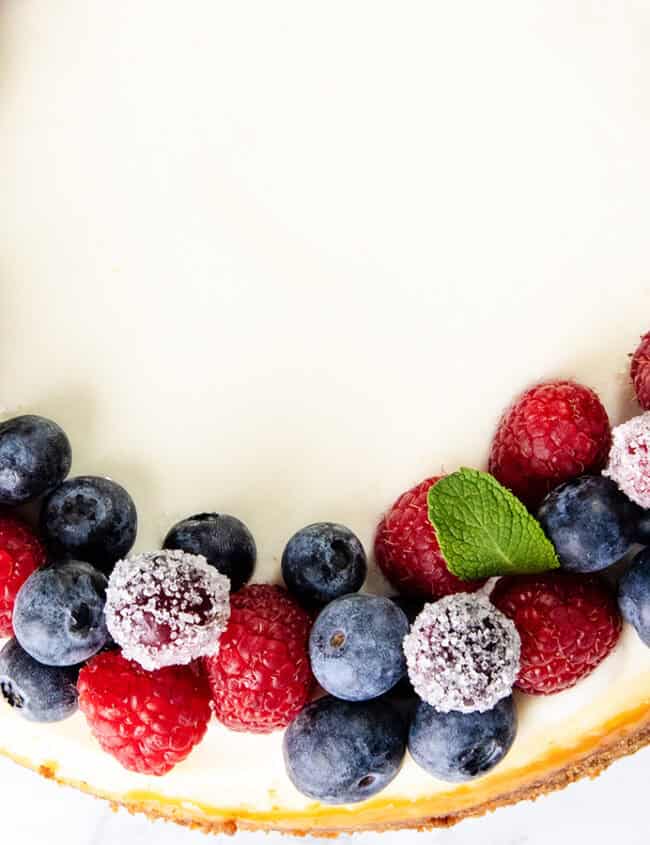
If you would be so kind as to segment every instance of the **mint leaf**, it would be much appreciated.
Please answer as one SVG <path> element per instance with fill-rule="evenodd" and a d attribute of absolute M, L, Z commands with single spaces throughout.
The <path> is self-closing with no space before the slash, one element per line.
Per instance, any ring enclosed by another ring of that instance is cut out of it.
<path fill-rule="evenodd" d="M 431 487 L 428 494 L 429 518 L 434 528 L 449 570 L 455 575 L 466 580 L 501 575 L 535 573 L 558 568 L 560 564 L 553 546 L 544 533 L 540 525 L 519 500 L 489 474 L 466 468 L 462 468 L 456 472 L 444 477 Z"/>

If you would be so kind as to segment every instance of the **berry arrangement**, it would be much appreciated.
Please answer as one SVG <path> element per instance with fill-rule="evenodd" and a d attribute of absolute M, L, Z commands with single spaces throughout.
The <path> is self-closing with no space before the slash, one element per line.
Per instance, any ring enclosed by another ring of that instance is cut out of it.
<path fill-rule="evenodd" d="M 420 768 L 444 782 L 465 782 L 486 774 L 501 762 L 517 739 L 517 699 L 523 695 L 552 695 L 568 689 L 595 670 L 616 647 L 625 619 L 650 648 L 650 547 L 650 513 L 650 332 L 631 359 L 631 378 L 644 413 L 611 430 L 606 410 L 593 390 L 571 381 L 549 381 L 526 390 L 501 418 L 490 449 L 489 473 L 463 468 L 446 476 L 431 476 L 399 496 L 379 522 L 374 545 L 375 562 L 397 594 L 389 598 L 361 592 L 369 565 L 362 543 L 349 527 L 326 521 L 308 525 L 289 538 L 280 565 L 285 586 L 252 583 L 258 549 L 249 528 L 234 516 L 209 512 L 192 515 L 172 526 L 157 549 L 133 555 L 138 523 L 136 506 L 128 492 L 114 480 L 90 475 L 67 478 L 73 457 L 69 440 L 56 422 L 30 414 L 0 423 L 0 636 L 8 638 L 0 651 L 0 691 L 5 701 L 27 720 L 44 723 L 60 721 L 80 710 L 100 747 L 131 771 L 160 777 L 182 762 L 203 738 L 213 717 L 229 730 L 259 733 L 282 730 L 286 774 L 299 792 L 324 803 L 356 803 L 377 794 L 397 775 L 407 751 Z M 24 502 L 39 516 L 28 524 L 19 515 Z"/>

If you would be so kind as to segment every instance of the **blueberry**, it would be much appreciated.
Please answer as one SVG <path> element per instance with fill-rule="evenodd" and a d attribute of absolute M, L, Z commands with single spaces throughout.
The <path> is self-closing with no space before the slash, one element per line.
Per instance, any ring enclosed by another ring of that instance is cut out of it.
<path fill-rule="evenodd" d="M 55 667 L 42 665 L 25 652 L 14 638 L 6 642 L 0 653 L 0 692 L 7 703 L 28 720 L 38 722 L 53 722 L 62 720 L 73 714 L 77 709 L 77 682 L 78 667 Z"/>
<path fill-rule="evenodd" d="M 323 605 L 341 596 L 358 591 L 365 581 L 367 570 L 366 556 L 360 540 L 346 527 L 335 523 L 323 522 L 310 525 L 300 530 L 289 540 L 282 557 L 282 574 L 287 587 L 299 600 L 311 605 Z"/>
<path fill-rule="evenodd" d="M 344 700 L 359 701 L 375 698 L 390 690 L 406 674 L 406 664 L 401 644 L 409 629 L 409 623 L 403 611 L 388 598 L 353 593 L 335 600 L 324 608 L 316 619 L 311 632 L 309 646 L 312 669 L 317 680 L 326 691 Z"/>
<path fill-rule="evenodd" d="M 241 588 L 250 578 L 254 570 L 257 552 L 254 538 L 245 524 L 233 516 L 216 513 L 201 513 L 182 520 L 172 527 L 165 538 L 162 548 L 181 550 L 190 554 L 203 555 L 212 566 L 230 579 L 232 592 Z"/>
<path fill-rule="evenodd" d="M 636 524 L 635 537 L 636 542 L 642 545 L 650 545 L 650 510 L 640 510 Z"/>
<path fill-rule="evenodd" d="M 52 551 L 59 556 L 67 554 L 90 563 L 109 574 L 116 561 L 126 556 L 134 544 L 137 531 L 137 515 L 134 503 L 127 491 L 119 484 L 107 478 L 92 476 L 81 476 L 69 479 L 54 490 L 45 500 L 41 514 L 41 528 L 43 536 Z"/>
<path fill-rule="evenodd" d="M 71 448 L 66 433 L 54 422 L 41 416 L 25 415 L 16 417 L 0 424 L 0 504 L 15 505 L 23 503 L 48 492 L 58 485 L 69 473 L 71 462 Z"/>
<path fill-rule="evenodd" d="M 443 781 L 454 782 L 468 781 L 485 774 L 497 765 L 506 755 L 513 743 L 517 728 L 517 718 L 513 700 L 511 696 L 501 700 L 493 709 L 483 712 L 462 713 L 457 711 L 441 713 L 423 701 L 418 705 L 409 733 L 409 750 L 416 763 L 431 775 Z"/>
<path fill-rule="evenodd" d="M 393 703 L 406 712 L 412 711 L 413 707 L 420 699 L 415 691 L 407 674 L 390 690 L 388 695 Z M 396 605 L 402 609 L 405 614 L 410 626 L 415 620 L 424 607 L 425 601 L 421 599 L 417 599 L 403 596 L 394 596 L 390 598 Z"/>
<path fill-rule="evenodd" d="M 109 639 L 104 617 L 105 592 L 107 583 L 106 577 L 88 563 L 68 559 L 32 573 L 20 589 L 14 605 L 13 622 L 16 637 L 23 648 L 36 660 L 50 666 L 71 666 L 82 662 L 98 652 Z"/>
<path fill-rule="evenodd" d="M 386 787 L 399 771 L 405 753 L 406 741 L 406 723 L 397 711 L 383 700 L 355 703 L 341 701 L 328 696 L 308 704 L 289 726 L 285 733 L 283 747 L 286 770 L 291 781 L 302 794 L 319 801 L 331 804 L 351 803 L 366 800 Z"/>
<path fill-rule="evenodd" d="M 599 571 L 615 563 L 625 555 L 633 543 L 638 513 L 638 508 L 626 498 L 613 481 L 601 476 L 583 476 L 566 483 L 551 491 L 543 501 L 538 514 L 542 527 L 554 545 L 563 568 L 573 572 L 583 573 Z"/>
<path fill-rule="evenodd" d="M 640 638 L 646 645 L 650 646 L 650 549 L 645 549 L 636 555 L 630 568 L 623 576 L 619 583 L 619 606 L 624 619 L 635 628 Z"/>

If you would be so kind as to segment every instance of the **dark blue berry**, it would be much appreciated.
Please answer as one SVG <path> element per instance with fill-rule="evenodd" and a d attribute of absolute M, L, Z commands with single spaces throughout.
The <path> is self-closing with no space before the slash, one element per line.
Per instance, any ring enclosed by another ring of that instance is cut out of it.
<path fill-rule="evenodd" d="M 572 572 L 585 573 L 599 571 L 619 561 L 629 550 L 634 540 L 638 508 L 630 502 L 613 481 L 601 476 L 583 476 L 566 483 L 550 492 L 543 501 L 538 514 L 541 525 L 555 547 L 563 568 Z"/>
<path fill-rule="evenodd" d="M 415 762 L 431 775 L 443 781 L 456 782 L 468 781 L 485 774 L 497 765 L 505 756 L 513 744 L 517 729 L 517 718 L 512 696 L 501 700 L 493 709 L 482 713 L 440 712 L 423 701 L 418 705 L 409 733 L 409 750 Z"/>
<path fill-rule="evenodd" d="M 41 416 L 23 415 L 0 424 L 0 504 L 18 505 L 51 491 L 67 476 L 71 465 L 71 448 L 66 433 L 54 422 Z"/>
<path fill-rule="evenodd" d="M 347 701 L 360 701 L 375 698 L 390 690 L 406 674 L 406 664 L 401 644 L 409 629 L 409 623 L 403 611 L 391 599 L 361 594 L 352 594 L 335 600 L 323 609 L 316 620 L 311 631 L 309 646 L 312 669 L 317 680 L 326 691 Z"/>
<path fill-rule="evenodd" d="M 39 663 L 23 650 L 15 638 L 6 642 L 0 653 L 0 692 L 5 701 L 26 719 L 37 722 L 53 722 L 62 720 L 73 714 L 77 709 L 77 682 L 78 667 L 61 667 L 45 666 Z"/>
<path fill-rule="evenodd" d="M 310 525 L 300 530 L 289 540 L 282 557 L 282 575 L 289 590 L 302 602 L 309 605 L 323 605 L 341 596 L 358 591 L 364 583 L 367 572 L 367 562 L 365 552 L 361 543 L 354 533 L 344 526 L 335 523 L 323 522 Z"/>
<path fill-rule="evenodd" d="M 251 578 L 255 565 L 257 552 L 254 538 L 246 525 L 234 516 L 217 513 L 202 513 L 190 517 L 179 522 L 171 528 L 164 541 L 163 548 L 181 550 L 189 554 L 203 555 L 212 566 L 230 579 L 232 592 L 239 589 Z"/>
<path fill-rule="evenodd" d="M 108 636 L 104 616 L 106 576 L 87 563 L 69 559 L 34 572 L 20 588 L 14 605 L 13 622 L 16 637 L 23 648 L 38 662 L 51 666 L 71 666 L 82 662 L 97 653 L 107 642 Z"/>
<path fill-rule="evenodd" d="M 641 510 L 640 508 L 638 515 L 634 539 L 638 543 L 646 546 L 650 546 L 650 510 Z"/>
<path fill-rule="evenodd" d="M 119 484 L 107 478 L 91 476 L 81 476 L 69 479 L 54 490 L 45 500 L 41 514 L 41 527 L 43 536 L 51 550 L 59 557 L 68 555 L 89 562 L 109 575 L 116 561 L 126 556 L 134 544 L 137 531 L 137 515 L 134 503 L 127 491 Z"/>
<path fill-rule="evenodd" d="M 386 787 L 399 771 L 405 753 L 407 724 L 398 712 L 383 699 L 355 704 L 326 696 L 306 706 L 286 730 L 283 745 L 285 765 L 289 778 L 299 791 L 310 798 L 329 804 L 351 803 L 366 800 Z"/>
<path fill-rule="evenodd" d="M 650 646 L 650 549 L 643 549 L 634 559 L 631 567 L 623 576 L 619 583 L 619 606 L 624 619 L 634 627 L 641 639 L 646 645 Z"/>
<path fill-rule="evenodd" d="M 415 704 L 419 702 L 419 697 L 415 691 L 407 674 L 393 687 L 388 694 L 391 701 L 403 711 L 408 713 L 412 711 Z M 410 625 L 412 625 L 424 606 L 424 600 L 401 596 L 394 596 L 390 598 L 396 605 L 402 609 L 405 614 Z"/>

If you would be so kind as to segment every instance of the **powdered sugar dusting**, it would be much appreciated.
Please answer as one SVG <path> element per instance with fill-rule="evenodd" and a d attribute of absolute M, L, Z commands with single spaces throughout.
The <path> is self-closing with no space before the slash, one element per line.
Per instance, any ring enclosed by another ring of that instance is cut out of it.
<path fill-rule="evenodd" d="M 187 664 L 200 657 L 218 654 L 220 636 L 226 627 L 230 613 L 229 579 L 207 563 L 203 556 L 191 555 L 178 550 L 165 550 L 131 556 L 117 563 L 110 577 L 106 595 L 105 611 L 108 630 L 127 658 L 136 661 L 148 671 L 166 666 Z"/>
<path fill-rule="evenodd" d="M 445 597 L 432 604 L 427 604 L 416 619 L 403 644 L 406 657 L 409 677 L 416 692 L 422 699 L 441 712 L 459 711 L 464 713 L 489 710 L 510 693 L 520 667 L 520 638 L 513 622 L 493 606 L 486 596 L 477 594 L 458 594 Z"/>
<path fill-rule="evenodd" d="M 645 509 L 650 508 L 650 412 L 645 412 L 614 428 L 612 434 L 612 445 L 609 457 L 609 462 L 602 474 L 612 479 L 631 500 Z"/>

